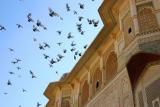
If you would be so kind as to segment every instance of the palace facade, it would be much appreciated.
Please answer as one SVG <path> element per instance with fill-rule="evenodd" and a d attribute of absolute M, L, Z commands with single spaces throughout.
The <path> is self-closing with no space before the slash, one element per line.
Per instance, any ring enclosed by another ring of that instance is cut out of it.
<path fill-rule="evenodd" d="M 49 100 L 49 101 L 46 107 L 160 107 L 160 0 L 104 0 L 102 4 L 99 9 L 99 13 L 103 22 L 104 26 L 97 36 L 93 43 L 91 45 L 70 73 L 64 74 L 62 78 L 57 82 L 50 83 L 47 88 L 44 94 Z"/>

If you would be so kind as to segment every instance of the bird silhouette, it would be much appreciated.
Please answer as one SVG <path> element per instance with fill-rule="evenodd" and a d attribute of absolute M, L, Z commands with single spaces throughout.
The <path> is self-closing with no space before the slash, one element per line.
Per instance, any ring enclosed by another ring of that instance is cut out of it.
<path fill-rule="evenodd" d="M 39 45 L 39 49 L 41 50 L 45 50 L 43 46 L 40 44 Z"/>
<path fill-rule="evenodd" d="M 84 32 L 86 31 L 81 31 L 80 34 L 83 35 L 84 35 Z"/>
<path fill-rule="evenodd" d="M 68 51 L 65 49 L 63 49 L 63 53 L 66 53 Z"/>
<path fill-rule="evenodd" d="M 61 59 L 60 58 L 56 58 L 56 59 L 58 63 Z"/>
<path fill-rule="evenodd" d="M 77 11 L 74 10 L 73 12 L 75 16 L 76 15 L 78 14 Z"/>
<path fill-rule="evenodd" d="M 72 41 L 71 46 L 75 46 L 77 45 L 73 42 L 75 41 Z"/>
<path fill-rule="evenodd" d="M 17 63 L 23 61 L 20 59 L 16 58 L 16 61 Z"/>
<path fill-rule="evenodd" d="M 81 20 L 85 17 L 79 16 L 78 19 L 79 21 L 83 21 Z"/>
<path fill-rule="evenodd" d="M 38 102 L 37 103 L 37 107 L 41 107 L 39 106 L 43 105 Z"/>
<path fill-rule="evenodd" d="M 36 78 L 36 77 L 32 71 L 30 69 L 31 78 Z"/>
<path fill-rule="evenodd" d="M 49 16 L 51 17 L 56 16 L 54 17 L 59 17 L 59 14 L 54 11 L 49 7 L 48 9 L 49 11 Z"/>
<path fill-rule="evenodd" d="M 12 84 L 10 80 L 8 80 L 7 83 L 8 87 L 10 85 L 11 87 Z"/>
<path fill-rule="evenodd" d="M 77 49 L 73 47 L 71 50 L 71 52 L 75 51 Z"/>
<path fill-rule="evenodd" d="M 66 7 L 67 11 L 70 11 L 70 7 L 68 3 L 67 2 Z"/>
<path fill-rule="evenodd" d="M 84 9 L 84 4 L 80 3 L 79 4 L 80 9 Z"/>
<path fill-rule="evenodd" d="M 76 60 L 76 55 L 74 55 L 74 60 Z"/>
<path fill-rule="evenodd" d="M 12 74 L 16 74 L 13 72 L 9 72 L 9 74 L 14 75 Z"/>
<path fill-rule="evenodd" d="M 88 18 L 87 19 L 89 25 L 93 24 L 93 20 L 92 20 Z"/>
<path fill-rule="evenodd" d="M 33 41 L 36 42 L 38 40 L 35 38 L 33 38 Z"/>
<path fill-rule="evenodd" d="M 39 21 L 41 20 L 37 20 L 37 21 L 36 25 L 40 27 L 42 27 L 43 26 L 41 22 Z"/>
<path fill-rule="evenodd" d="M 87 47 L 87 43 L 84 47 L 85 50 Z"/>
<path fill-rule="evenodd" d="M 44 42 L 43 41 L 45 49 L 46 47 L 50 48 L 49 44 L 48 44 Z"/>
<path fill-rule="evenodd" d="M 27 18 L 28 18 L 28 22 L 34 22 L 34 20 L 32 18 L 32 14 L 30 13 L 28 13 Z"/>
<path fill-rule="evenodd" d="M 0 30 L 2 31 L 7 29 L 3 26 L 1 25 L 0 25 Z"/>
<path fill-rule="evenodd" d="M 6 95 L 9 93 L 5 92 L 2 94 Z"/>
<path fill-rule="evenodd" d="M 22 68 L 18 67 L 17 66 L 17 70 L 20 70 Z"/>
<path fill-rule="evenodd" d="M 26 92 L 28 91 L 22 88 L 22 92 Z"/>
<path fill-rule="evenodd" d="M 94 27 L 97 27 L 99 23 L 99 21 L 97 21 L 93 20 L 93 23 Z"/>
<path fill-rule="evenodd" d="M 62 59 L 64 56 L 60 54 L 56 55 L 60 58 L 58 59 Z"/>
<path fill-rule="evenodd" d="M 23 26 L 19 24 L 16 24 L 18 28 L 23 28 Z"/>
<path fill-rule="evenodd" d="M 12 52 L 14 52 L 14 49 L 10 48 L 8 49 Z"/>
<path fill-rule="evenodd" d="M 53 64 L 57 62 L 53 60 L 53 57 L 50 62 L 50 64 Z"/>
<path fill-rule="evenodd" d="M 69 32 L 67 38 L 70 39 L 75 37 L 73 36 L 72 36 L 71 32 Z"/>
<path fill-rule="evenodd" d="M 13 61 L 10 63 L 14 64 L 19 63 L 17 61 Z"/>
<path fill-rule="evenodd" d="M 39 32 L 39 30 L 34 24 L 33 26 L 33 30 L 32 28 L 33 32 Z"/>
<path fill-rule="evenodd" d="M 48 55 L 44 54 L 43 54 L 45 59 L 48 59 L 50 57 Z"/>
<path fill-rule="evenodd" d="M 59 42 L 57 43 L 60 47 L 61 46 L 63 42 Z"/>
<path fill-rule="evenodd" d="M 62 31 L 58 30 L 57 32 L 60 36 L 62 32 Z"/>

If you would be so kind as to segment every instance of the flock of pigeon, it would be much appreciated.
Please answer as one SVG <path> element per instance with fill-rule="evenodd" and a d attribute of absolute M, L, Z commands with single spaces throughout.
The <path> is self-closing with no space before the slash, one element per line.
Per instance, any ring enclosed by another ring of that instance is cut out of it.
<path fill-rule="evenodd" d="M 54 57 L 47 55 L 47 53 L 43 53 L 42 55 L 48 62 L 48 66 L 51 68 L 53 68 L 53 66 L 63 60 L 64 57 L 65 59 L 66 53 L 71 52 L 73 53 L 73 59 L 76 60 L 77 58 L 82 56 L 82 52 L 76 48 L 77 45 L 74 40 L 74 34 L 73 36 L 72 32 L 68 32 L 67 37 L 67 39 L 71 41 L 70 44 L 71 48 L 67 49 L 62 49 L 62 52 L 58 54 Z M 99 23 L 99 20 L 92 19 L 83 17 L 78 15 L 78 11 L 74 10 L 72 11 L 70 6 L 67 2 L 65 6 L 67 12 L 73 12 L 73 15 L 77 15 L 76 16 L 78 20 L 78 21 L 75 26 L 80 34 L 81 35 L 85 35 L 85 31 L 86 32 L 83 28 L 83 25 L 82 20 L 86 20 L 87 21 L 89 25 L 93 25 L 93 27 L 97 27 Z M 27 22 L 32 24 L 32 31 L 35 32 L 40 32 L 42 28 L 42 30 L 46 30 L 48 29 L 39 19 L 35 20 L 32 16 L 32 13 L 28 13 L 26 16 Z M 62 21 L 63 21 L 63 17 L 58 13 L 55 11 L 50 7 L 48 9 L 48 16 L 52 18 L 58 18 Z M 45 42 L 41 42 L 43 43 L 38 43 L 39 46 L 36 47 L 39 48 L 40 51 L 43 51 L 51 48 L 51 45 Z M 17 70 L 21 70 L 21 67 L 17 65 L 22 62 L 22 59 L 18 58 L 16 58 L 10 62 L 14 65 L 16 65 Z M 29 70 L 28 72 L 31 76 L 32 79 L 37 78 L 37 77 L 32 70 Z M 5 27 L 6 26 L 1 25 L 0 26 L 0 32 L 9 30 Z M 85 4 L 81 3 L 79 3 L 79 9 L 84 10 L 85 8 Z M 57 42 L 56 45 L 61 48 L 64 42 L 62 40 L 61 42 Z M 5 83 L 9 86 L 12 86 L 12 81 L 8 79 L 9 80 Z M 20 24 L 16 24 L 16 25 L 18 29 L 22 29 L 24 27 Z M 62 31 L 60 30 L 58 30 L 56 31 L 59 36 L 62 35 Z M 87 49 L 88 45 L 86 43 L 83 47 L 84 50 Z M 12 48 L 9 48 L 10 53 L 11 52 L 15 52 L 16 51 Z M 36 106 L 39 107 L 42 105 L 41 103 L 37 102 Z M 38 42 L 37 39 L 38 38 L 33 38 L 33 42 Z M 11 71 L 9 73 L 10 75 L 14 75 L 16 73 Z M 22 92 L 27 92 L 27 90 L 23 88 L 22 87 Z M 4 95 L 6 95 L 9 93 L 5 92 L 4 91 Z M 58 71 L 56 71 L 55 72 L 58 76 Z M 22 107 L 20 104 L 19 107 Z M 95 0 L 91 0 L 93 1 Z M 20 78 L 20 75 L 19 76 Z"/>

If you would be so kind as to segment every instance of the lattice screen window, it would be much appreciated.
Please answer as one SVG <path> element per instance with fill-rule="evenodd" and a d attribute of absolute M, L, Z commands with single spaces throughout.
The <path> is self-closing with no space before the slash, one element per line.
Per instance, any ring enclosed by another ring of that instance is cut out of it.
<path fill-rule="evenodd" d="M 150 1 L 150 3 L 142 4 L 144 5 L 137 6 L 138 14 L 138 20 L 140 31 L 140 32 L 144 32 L 152 30 L 158 27 L 158 25 L 156 17 L 154 13 L 153 12 L 153 5 Z"/>
<path fill-rule="evenodd" d="M 157 107 L 157 103 L 156 101 L 153 105 L 153 102 L 157 100 L 154 99 L 160 98 L 160 79 L 157 80 L 153 82 L 153 83 L 146 87 L 146 90 L 145 88 L 147 99 L 148 107 L 152 107 L 156 106 Z"/>
<path fill-rule="evenodd" d="M 144 107 L 144 102 L 142 92 L 141 90 L 138 94 L 139 100 L 139 107 Z"/>

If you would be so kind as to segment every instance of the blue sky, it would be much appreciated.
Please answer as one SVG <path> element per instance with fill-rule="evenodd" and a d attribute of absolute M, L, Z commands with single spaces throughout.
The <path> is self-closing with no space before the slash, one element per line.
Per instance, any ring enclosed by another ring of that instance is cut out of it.
<path fill-rule="evenodd" d="M 1 107 L 17 107 L 21 104 L 21 107 L 36 107 L 36 103 L 39 102 L 43 105 L 41 106 L 44 107 L 48 101 L 43 94 L 44 91 L 50 82 L 58 81 L 64 72 L 70 72 L 78 61 L 79 57 L 77 57 L 77 61 L 73 59 L 74 53 L 70 51 L 71 47 L 70 45 L 73 40 L 76 44 L 75 48 L 80 52 L 84 53 L 85 49 L 82 47 L 87 44 L 89 46 L 94 39 L 97 35 L 103 25 L 100 18 L 98 14 L 98 9 L 103 0 L 95 0 L 94 2 L 91 0 L 21 0 L 23 1 L 15 0 L 0 0 L 0 8 L 1 12 L 0 17 L 0 25 L 4 25 L 7 31 L 0 31 L 0 69 L 0 103 Z M 32 32 L 32 25 L 36 23 L 27 23 L 27 14 L 32 12 L 32 16 L 35 21 L 39 19 L 47 28 L 46 31 L 40 28 L 40 32 Z M 53 65 L 53 69 L 49 67 L 49 62 L 51 58 L 55 58 L 59 53 L 64 55 L 65 57 L 58 63 Z M 48 13 L 48 7 L 50 7 L 55 11 L 61 16 L 63 17 L 63 21 L 55 17 L 49 17 Z M 92 19 L 99 20 L 98 28 L 88 24 L 87 18 Z M 49 49 L 39 50 L 39 44 L 43 44 L 41 43 L 46 42 L 52 47 Z M 82 29 L 86 32 L 82 36 L 77 30 L 76 23 L 81 23 L 83 24 Z M 14 65 L 10 63 L 16 59 L 14 58 L 19 58 L 23 61 Z M 29 73 L 31 69 L 38 78 L 32 79 Z M 70 31 L 75 38 L 68 40 L 67 35 Z M 66 3 L 68 3 L 70 7 L 71 11 L 69 12 L 66 11 Z M 83 10 L 79 8 L 78 2 L 85 5 Z M 46 54 L 50 56 L 49 60 L 44 59 L 43 54 Z M 85 18 L 80 22 L 78 21 L 78 16 L 82 16 Z M 22 29 L 18 29 L 16 25 L 17 23 L 22 25 L 23 27 Z M 8 79 L 12 82 L 12 86 L 8 86 L 7 83 Z M 56 30 L 62 30 L 62 34 L 60 35 L 57 34 Z M 63 42 L 62 46 L 59 47 L 56 43 L 59 42 Z M 15 52 L 10 52 L 8 48 L 13 48 Z M 74 10 L 78 12 L 78 14 L 74 16 L 73 12 Z M 10 71 L 15 72 L 14 76 L 9 74 Z M 27 92 L 23 94 L 22 90 L 23 88 L 27 90 Z M 67 49 L 67 53 L 63 54 L 63 49 Z M 21 70 L 17 70 L 17 66 L 21 67 Z M 35 43 L 32 38 L 36 38 L 37 40 Z M 58 70 L 58 75 L 54 72 Z M 3 95 L 6 91 L 7 95 Z"/>

